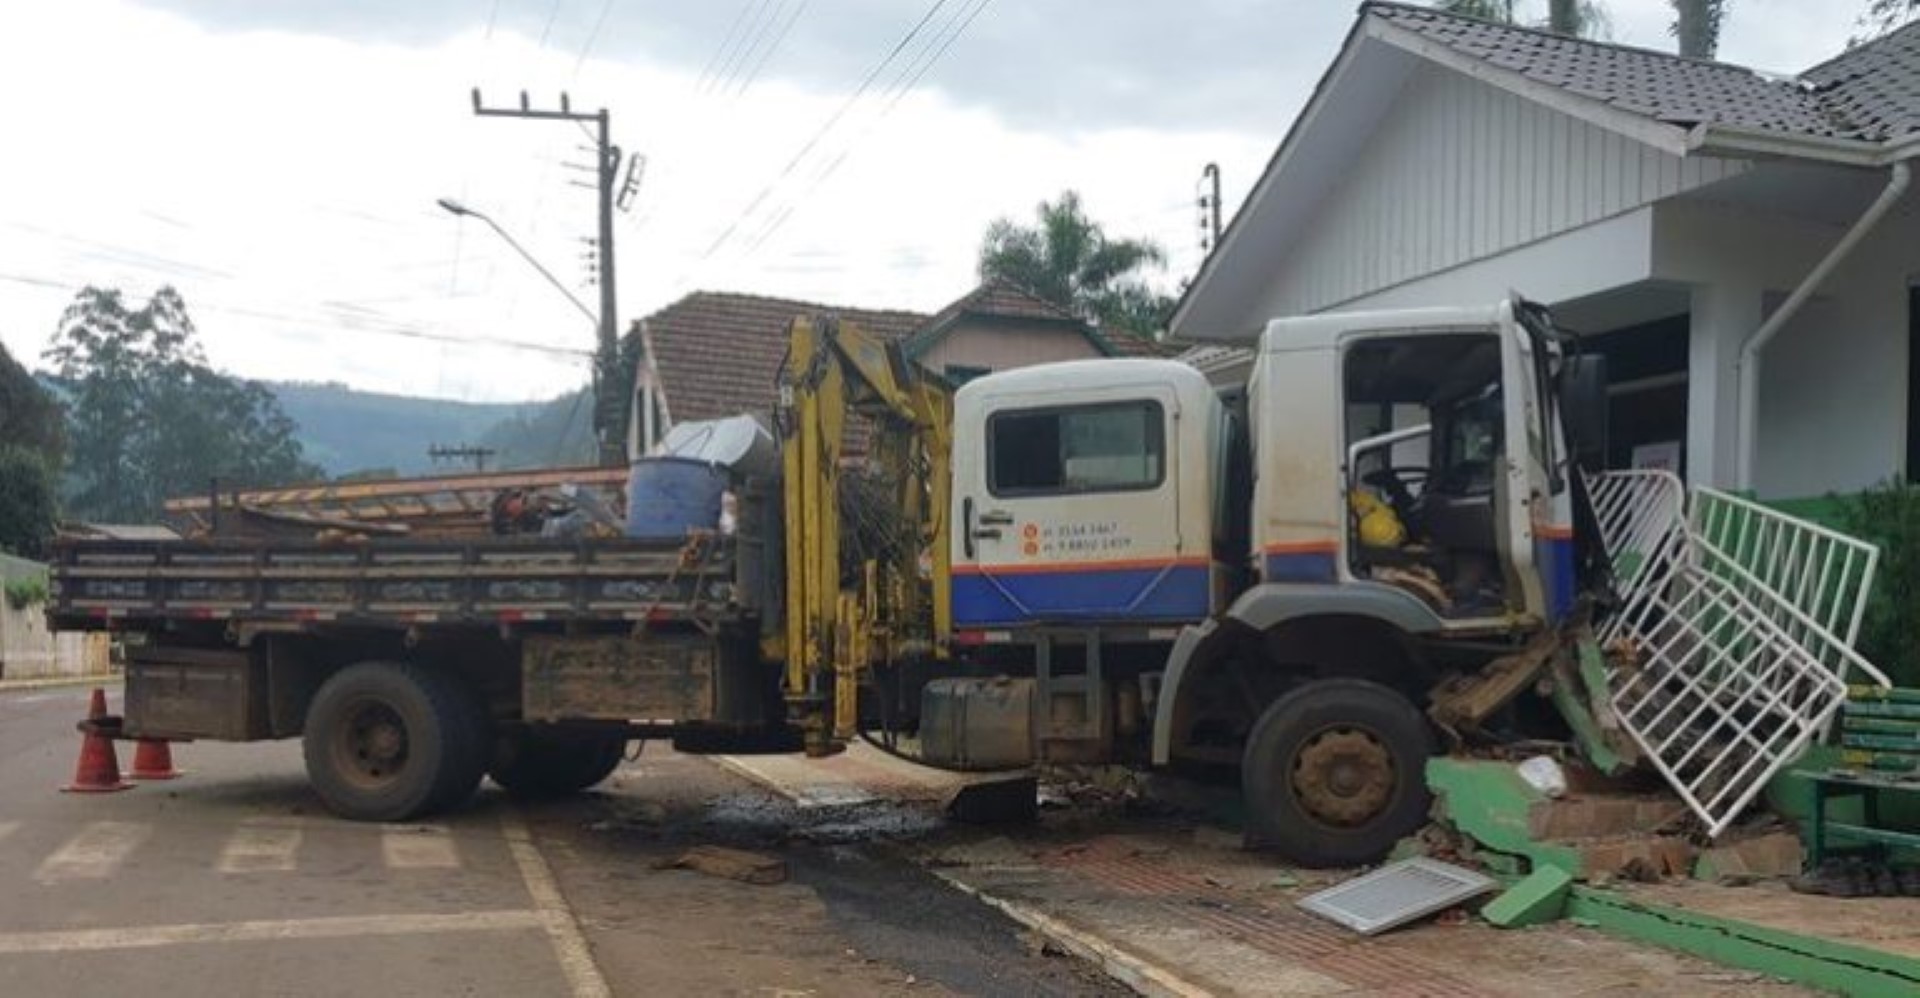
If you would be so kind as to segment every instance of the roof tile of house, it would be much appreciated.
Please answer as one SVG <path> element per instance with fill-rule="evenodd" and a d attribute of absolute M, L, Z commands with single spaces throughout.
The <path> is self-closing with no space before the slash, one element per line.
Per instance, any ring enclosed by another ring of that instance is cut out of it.
<path fill-rule="evenodd" d="M 1399 3 L 1369 2 L 1364 12 L 1462 54 L 1579 96 L 1666 123 L 1687 126 L 1704 123 L 1818 137 L 1882 140 L 1920 131 L 1920 25 L 1910 26 L 1814 68 L 1796 78 L 1770 76 L 1736 65 L 1599 42 L 1566 38 L 1538 30 L 1497 24 Z"/>
<path fill-rule="evenodd" d="M 769 410 L 775 397 L 777 373 L 786 349 L 788 326 L 797 315 L 832 314 L 889 339 L 902 339 L 919 327 L 928 317 L 915 312 L 847 308 L 802 301 L 729 293 L 695 292 L 646 318 L 655 365 L 665 386 L 671 416 L 676 422 L 709 419 Z"/>

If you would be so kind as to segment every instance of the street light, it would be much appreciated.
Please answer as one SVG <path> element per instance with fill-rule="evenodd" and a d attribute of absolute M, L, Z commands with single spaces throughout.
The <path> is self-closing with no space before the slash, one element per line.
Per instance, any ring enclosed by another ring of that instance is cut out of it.
<path fill-rule="evenodd" d="M 550 283 L 558 290 L 591 322 L 599 326 L 599 317 L 573 294 L 570 290 L 504 229 L 487 215 L 449 198 L 437 199 L 437 205 L 454 216 L 477 218 L 489 226 Z"/>

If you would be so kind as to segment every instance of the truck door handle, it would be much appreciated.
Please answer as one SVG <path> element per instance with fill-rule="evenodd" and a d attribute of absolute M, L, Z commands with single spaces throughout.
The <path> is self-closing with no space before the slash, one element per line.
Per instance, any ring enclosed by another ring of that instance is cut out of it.
<path fill-rule="evenodd" d="M 966 559 L 971 560 L 975 559 L 975 549 L 973 531 L 973 519 L 974 501 L 970 496 L 963 498 L 962 509 L 962 528 L 961 535 L 963 546 L 963 554 Z"/>
<path fill-rule="evenodd" d="M 1013 514 L 999 510 L 982 512 L 979 518 L 979 522 L 984 525 L 1002 526 L 1013 524 Z"/>

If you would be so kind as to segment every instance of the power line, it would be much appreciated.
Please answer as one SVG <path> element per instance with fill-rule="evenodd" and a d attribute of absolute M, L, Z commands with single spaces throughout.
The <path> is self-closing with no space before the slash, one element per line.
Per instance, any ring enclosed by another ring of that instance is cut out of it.
<path fill-rule="evenodd" d="M 464 345 L 481 345 L 574 357 L 591 357 L 594 351 L 479 335 L 462 335 L 436 332 L 396 320 L 372 309 L 336 309 L 333 317 L 296 315 L 245 306 L 226 305 L 201 299 L 188 303 L 192 310 L 288 323 L 300 327 Z M 29 275 L 0 272 L 0 280 L 76 293 L 83 289 L 84 285 Z"/>
<path fill-rule="evenodd" d="M 793 11 L 774 39 L 755 64 L 736 92 L 736 96 L 746 91 L 758 78 L 762 70 L 775 52 L 785 40 L 800 17 L 805 12 L 810 0 L 799 0 L 792 9 Z"/>
<path fill-rule="evenodd" d="M 732 74 L 732 80 L 738 85 L 731 88 L 733 95 L 737 97 L 752 81 L 757 69 L 779 44 L 791 22 L 781 16 L 790 10 L 786 0 L 773 0 L 768 9 L 768 15 L 761 24 L 755 35 L 743 49 Z M 718 87 L 723 90 L 729 89 L 725 80 Z M 774 30 L 777 24 L 783 26 L 778 30 Z M 801 5 L 796 3 L 792 9 L 796 9 Z"/>
<path fill-rule="evenodd" d="M 604 0 L 601 10 L 576 59 L 572 72 L 573 78 L 577 79 L 583 65 L 601 33 L 612 8 L 614 0 Z"/>
<path fill-rule="evenodd" d="M 733 66 L 749 39 L 754 33 L 771 0 L 748 0 L 743 12 L 744 22 L 738 32 L 730 35 L 726 49 L 722 54 L 712 76 L 708 81 L 708 90 L 717 90 L 731 73 Z"/>
<path fill-rule="evenodd" d="M 856 103 L 867 93 L 875 79 L 892 63 L 949 0 L 935 0 L 926 12 L 893 47 L 882 60 L 869 71 L 855 90 L 811 135 L 771 181 L 762 188 L 741 212 L 736 215 L 700 258 L 701 263 L 711 258 L 735 235 L 740 226 L 818 145 L 821 139 L 840 122 Z"/>
<path fill-rule="evenodd" d="M 951 46 L 989 4 L 992 0 L 979 0 L 970 12 L 957 12 L 896 78 L 888 91 L 890 97 L 878 116 L 823 169 L 813 176 L 805 189 L 763 227 L 742 255 L 749 257 L 779 230 L 805 200 L 839 169 L 858 145 L 872 133 L 881 121 L 887 117 L 904 96 L 914 88 L 929 69 L 940 60 Z M 922 59 L 928 52 L 932 52 L 931 58 Z"/>
<path fill-rule="evenodd" d="M 696 92 L 704 92 L 707 84 L 719 65 L 723 56 L 731 49 L 735 37 L 749 10 L 753 9 L 756 0 L 745 0 L 728 29 L 720 45 L 709 59 L 696 85 Z"/>

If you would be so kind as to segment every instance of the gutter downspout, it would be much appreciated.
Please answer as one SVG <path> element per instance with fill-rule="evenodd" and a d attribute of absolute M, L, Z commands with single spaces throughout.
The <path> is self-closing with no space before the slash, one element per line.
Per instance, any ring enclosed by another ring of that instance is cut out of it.
<path fill-rule="evenodd" d="M 1752 492 L 1756 452 L 1761 350 L 1794 316 L 1832 272 L 1894 206 L 1904 194 L 1910 184 L 1911 172 L 1908 161 L 1902 160 L 1891 165 L 1888 183 L 1876 199 L 1841 238 L 1801 281 L 1786 299 L 1743 344 L 1736 367 L 1738 386 L 1738 443 L 1737 486 L 1741 492 Z"/>

